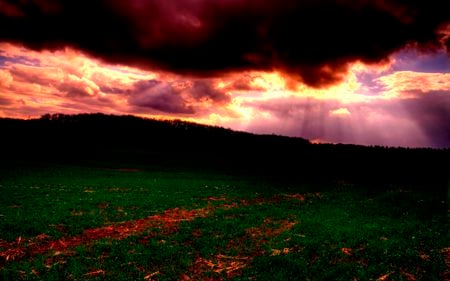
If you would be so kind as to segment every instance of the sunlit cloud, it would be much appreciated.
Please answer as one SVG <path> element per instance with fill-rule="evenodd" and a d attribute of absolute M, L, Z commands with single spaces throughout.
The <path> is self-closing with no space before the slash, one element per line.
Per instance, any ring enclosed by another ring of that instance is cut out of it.
<path fill-rule="evenodd" d="M 380 77 L 376 81 L 384 88 L 382 93 L 384 97 L 389 98 L 419 98 L 419 97 L 433 91 L 450 91 L 450 73 L 427 73 L 407 71 L 400 71 Z"/>
<path fill-rule="evenodd" d="M 93 58 L 80 51 L 70 48 L 53 51 L 33 51 L 17 45 L 0 43 L 0 117 L 35 118 L 47 113 L 68 113 L 101 112 L 110 114 L 132 114 L 146 117 L 170 119 L 175 118 L 258 133 L 279 134 L 308 138 L 315 142 L 352 143 L 370 145 L 446 147 L 450 145 L 450 140 L 448 136 L 450 115 L 450 68 L 445 68 L 445 62 L 434 68 L 434 56 L 424 56 L 422 61 L 407 65 L 408 51 L 403 51 L 382 63 L 368 64 L 358 62 L 350 64 L 341 82 L 327 87 L 317 88 L 306 85 L 296 77 L 279 71 L 238 71 L 212 77 L 201 77 L 181 75 L 156 70 L 152 71 L 121 65 L 107 63 Z M 418 71 L 421 66 L 433 72 Z"/>
<path fill-rule="evenodd" d="M 331 115 L 340 116 L 346 116 L 351 115 L 351 112 L 346 108 L 339 108 L 337 109 L 331 110 L 330 113 Z"/>
<path fill-rule="evenodd" d="M 3 107 L 1 111 L 3 116 L 24 117 L 33 117 L 50 112 L 78 113 L 83 112 L 108 112 L 120 114 L 126 112 L 128 105 L 126 95 L 114 95 L 115 92 L 122 92 L 131 87 L 135 83 L 144 79 L 152 79 L 157 75 L 126 67 L 105 65 L 77 51 L 68 48 L 52 52 L 48 51 L 36 52 L 18 46 L 2 43 L 0 47 L 3 64 L 0 69 L 1 83 L 0 97 L 13 99 L 14 103 Z M 31 106 L 34 110 L 30 111 Z"/>

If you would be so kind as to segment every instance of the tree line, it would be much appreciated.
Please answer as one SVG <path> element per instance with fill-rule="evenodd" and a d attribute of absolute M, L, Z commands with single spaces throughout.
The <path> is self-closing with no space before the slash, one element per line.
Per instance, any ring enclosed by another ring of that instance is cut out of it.
<path fill-rule="evenodd" d="M 121 116 L 97 113 L 72 115 L 60 114 L 47 114 L 37 119 L 24 120 L 0 118 L 0 150 L 3 163 L 20 160 L 31 161 L 81 162 L 85 161 L 98 162 L 131 162 L 144 164 L 193 167 L 209 169 L 217 169 L 225 172 L 273 176 L 280 180 L 289 179 L 324 181 L 346 180 L 372 182 L 410 182 L 423 184 L 448 183 L 448 171 L 442 163 L 449 162 L 450 149 L 404 148 L 334 144 L 312 144 L 306 139 L 272 135 L 259 135 L 243 132 L 239 132 L 220 127 L 203 125 L 179 120 L 154 120 L 129 115 Z"/>

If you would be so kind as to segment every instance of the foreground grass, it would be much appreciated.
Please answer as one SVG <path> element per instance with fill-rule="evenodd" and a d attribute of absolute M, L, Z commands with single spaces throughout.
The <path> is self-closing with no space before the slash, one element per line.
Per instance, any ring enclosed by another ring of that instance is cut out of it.
<path fill-rule="evenodd" d="M 163 171 L 146 167 L 139 169 L 127 167 L 115 168 L 51 166 L 47 167 L 4 170 L 0 178 L 0 253 L 20 247 L 28 249 L 33 243 L 51 245 L 52 241 L 64 241 L 68 237 L 89 237 L 72 247 L 56 248 L 49 247 L 38 253 L 29 250 L 22 255 L 4 254 L 0 257 L 0 280 L 268 280 L 445 280 L 448 254 L 448 230 L 446 198 L 439 194 L 411 190 L 406 186 L 392 186 L 388 189 L 378 190 L 348 183 L 320 188 L 292 183 L 273 183 L 252 178 L 188 171 Z M 160 224 L 148 224 L 146 228 L 119 236 L 112 232 L 94 239 L 83 234 L 87 229 L 119 226 L 125 222 L 133 223 L 142 218 L 156 218 L 167 210 L 185 210 L 194 210 L 202 215 L 176 219 Z"/>

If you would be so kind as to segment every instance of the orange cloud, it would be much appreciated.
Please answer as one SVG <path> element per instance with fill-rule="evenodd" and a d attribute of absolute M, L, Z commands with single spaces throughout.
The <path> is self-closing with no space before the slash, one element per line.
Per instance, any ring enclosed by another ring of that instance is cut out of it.
<path fill-rule="evenodd" d="M 409 71 L 399 71 L 378 78 L 376 81 L 384 87 L 383 97 L 388 98 L 417 98 L 421 94 L 433 91 L 450 91 L 450 73 L 425 73 Z"/>
<path fill-rule="evenodd" d="M 395 57 L 388 62 L 376 65 L 368 65 L 358 62 L 348 66 L 348 72 L 341 83 L 325 88 L 312 88 L 281 72 L 245 71 L 230 73 L 212 78 L 196 78 L 157 71 L 147 71 L 121 65 L 111 65 L 92 58 L 79 51 L 68 48 L 56 51 L 32 51 L 16 45 L 0 43 L 0 116 L 25 118 L 38 117 L 47 113 L 70 113 L 99 112 L 115 114 L 133 114 L 145 117 L 170 119 L 175 118 L 259 133 L 272 133 L 303 137 L 326 142 L 413 146 L 445 146 L 446 117 L 450 116 L 449 111 L 450 73 L 428 73 L 412 71 L 393 71 L 396 61 Z"/>
<path fill-rule="evenodd" d="M 69 48 L 52 52 L 48 51 L 36 52 L 11 44 L 1 43 L 0 48 L 5 56 L 3 66 L 0 70 L 1 83 L 0 88 L 0 96 L 13 95 L 15 103 L 1 107 L 2 116 L 29 117 L 37 117 L 46 111 L 71 113 L 90 112 L 107 112 L 121 114 L 138 114 L 142 116 L 171 118 L 176 117 L 183 117 L 187 118 L 200 117 L 215 111 L 214 107 L 228 103 L 229 97 L 226 89 L 222 89 L 217 85 L 218 79 L 190 79 L 167 73 L 143 71 L 139 69 L 120 65 L 110 65 L 91 58 L 78 51 Z M 150 91 L 151 86 L 148 81 L 157 81 L 158 87 Z M 35 108 L 30 115 L 30 107 Z M 147 89 L 141 86 L 147 84 Z"/>
<path fill-rule="evenodd" d="M 102 91 L 102 87 L 112 86 L 122 88 L 127 86 L 138 80 L 151 75 L 132 72 L 127 68 L 111 69 L 107 66 L 86 56 L 79 52 L 69 49 L 53 52 L 47 51 L 41 52 L 31 51 L 19 46 L 2 43 L 0 47 L 5 60 L 4 64 L 0 69 L 0 97 L 7 98 L 14 103 L 2 107 L 0 114 L 13 117 L 35 117 L 50 112 L 78 113 L 83 112 L 103 112 L 122 113 L 126 104 L 126 98 L 119 96 L 110 97 Z"/>

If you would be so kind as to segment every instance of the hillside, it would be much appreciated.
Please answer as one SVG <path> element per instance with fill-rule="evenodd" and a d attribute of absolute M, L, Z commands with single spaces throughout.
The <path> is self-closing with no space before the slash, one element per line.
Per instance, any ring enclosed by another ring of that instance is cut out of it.
<path fill-rule="evenodd" d="M 148 165 L 165 165 L 170 167 L 179 166 L 206 169 L 217 169 L 229 172 L 241 172 L 291 179 L 295 178 L 318 181 L 339 180 L 354 180 L 370 182 L 392 182 L 392 181 L 425 183 L 436 182 L 445 184 L 448 179 L 448 171 L 440 164 L 450 159 L 448 150 L 392 148 L 350 145 L 312 144 L 304 139 L 270 135 L 258 135 L 211 126 L 207 126 L 183 121 L 161 121 L 130 116 L 121 116 L 98 114 L 88 114 L 72 115 L 57 114 L 43 116 L 39 119 L 26 120 L 10 119 L 0 119 L 0 130 L 2 134 L 0 146 L 4 166 L 12 161 L 55 162 L 82 162 L 137 163 Z"/>

